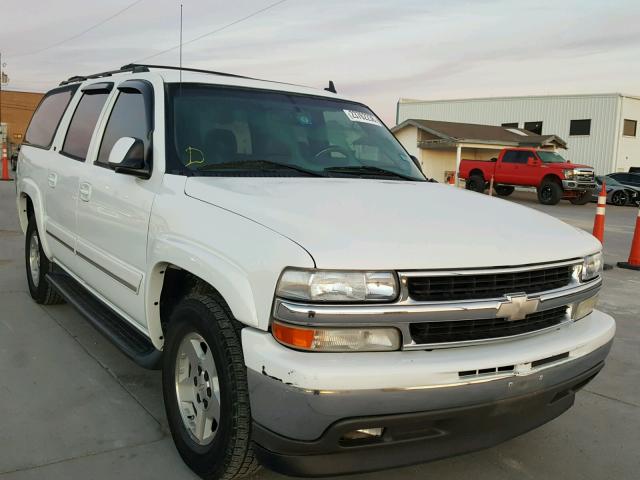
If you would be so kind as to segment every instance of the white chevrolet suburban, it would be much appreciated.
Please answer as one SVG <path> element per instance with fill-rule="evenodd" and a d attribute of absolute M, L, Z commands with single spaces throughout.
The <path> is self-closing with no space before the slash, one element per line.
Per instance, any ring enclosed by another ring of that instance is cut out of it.
<path fill-rule="evenodd" d="M 428 182 L 415 162 L 367 106 L 338 96 L 332 87 L 322 90 L 213 72 L 129 64 L 117 71 L 70 79 L 46 94 L 31 121 L 18 161 L 17 204 L 25 241 L 26 270 L 30 293 L 38 304 L 69 302 L 135 362 L 149 368 L 161 368 L 166 415 L 177 448 L 184 461 L 203 478 L 228 479 L 250 474 L 260 465 L 292 475 L 317 476 L 368 471 L 421 462 L 483 448 L 523 433 L 558 416 L 573 404 L 575 393 L 601 371 L 616 329 L 613 318 L 594 309 L 601 284 L 602 247 L 593 237 L 541 213 L 498 199 Z"/>

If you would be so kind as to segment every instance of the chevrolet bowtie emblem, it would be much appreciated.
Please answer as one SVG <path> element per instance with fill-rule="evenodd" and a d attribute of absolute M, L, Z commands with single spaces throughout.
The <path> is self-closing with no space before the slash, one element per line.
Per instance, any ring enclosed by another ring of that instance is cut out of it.
<path fill-rule="evenodd" d="M 500 318 L 504 318 L 509 321 L 523 320 L 528 314 L 536 312 L 539 304 L 539 299 L 536 298 L 532 299 L 528 298 L 527 294 L 523 293 L 519 293 L 517 294 L 506 295 L 507 301 L 502 302 L 497 312 L 496 317 Z"/>

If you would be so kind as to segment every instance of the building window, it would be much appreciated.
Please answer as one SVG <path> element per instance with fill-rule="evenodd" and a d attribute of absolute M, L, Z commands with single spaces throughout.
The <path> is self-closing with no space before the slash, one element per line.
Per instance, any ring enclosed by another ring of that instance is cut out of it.
<path fill-rule="evenodd" d="M 584 119 L 580 120 L 570 120 L 570 130 L 569 135 L 575 136 L 584 135 L 590 135 L 591 119 Z"/>
<path fill-rule="evenodd" d="M 634 137 L 636 136 L 637 126 L 637 121 L 635 120 L 624 119 L 623 134 L 623 136 L 627 136 Z"/>
<path fill-rule="evenodd" d="M 525 122 L 524 125 L 524 129 L 529 131 L 538 135 L 542 135 L 542 128 L 543 122 L 541 121 L 537 121 L 533 122 Z"/>
<path fill-rule="evenodd" d="M 514 122 L 512 123 L 504 123 L 500 125 L 504 128 L 517 128 L 519 127 L 519 123 L 518 122 Z"/>

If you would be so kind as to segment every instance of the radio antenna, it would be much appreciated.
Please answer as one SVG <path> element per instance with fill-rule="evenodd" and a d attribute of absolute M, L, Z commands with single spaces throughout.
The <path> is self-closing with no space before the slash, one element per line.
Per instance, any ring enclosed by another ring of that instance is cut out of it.
<path fill-rule="evenodd" d="M 182 55 L 183 33 L 183 5 L 181 2 L 180 7 L 180 35 L 179 62 L 179 81 L 181 87 L 182 79 Z"/>

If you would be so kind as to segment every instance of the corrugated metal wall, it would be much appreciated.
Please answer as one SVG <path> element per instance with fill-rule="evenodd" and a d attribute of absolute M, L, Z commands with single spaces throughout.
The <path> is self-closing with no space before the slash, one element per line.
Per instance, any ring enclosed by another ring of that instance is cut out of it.
<path fill-rule="evenodd" d="M 618 109 L 619 94 L 609 94 L 607 95 L 592 95 L 500 98 L 414 102 L 400 102 L 398 110 L 398 123 L 411 118 L 495 125 L 518 122 L 521 129 L 528 121 L 543 121 L 542 134 L 557 134 L 568 143 L 568 150 L 562 155 L 575 162 L 593 166 L 598 174 L 608 173 L 615 170 L 614 147 L 616 136 L 616 126 L 619 114 Z M 570 120 L 591 119 L 591 134 L 587 136 L 569 136 Z"/>

